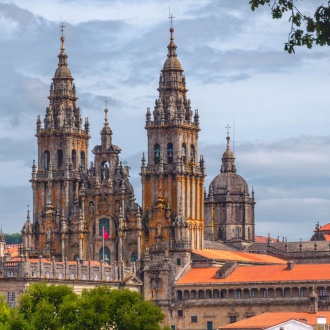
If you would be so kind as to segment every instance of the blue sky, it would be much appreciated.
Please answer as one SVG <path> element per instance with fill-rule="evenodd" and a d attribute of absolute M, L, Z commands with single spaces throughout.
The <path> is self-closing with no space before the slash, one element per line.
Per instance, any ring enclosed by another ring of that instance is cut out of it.
<path fill-rule="evenodd" d="M 256 232 L 261 235 L 284 236 L 291 240 L 307 239 L 311 236 L 316 222 L 323 224 L 330 222 L 330 181 L 329 48 L 315 47 L 311 50 L 297 48 L 294 56 L 282 51 L 290 28 L 287 18 L 280 21 L 272 21 L 268 7 L 251 12 L 247 0 L 185 0 L 170 3 L 158 0 L 142 1 L 85 1 L 1 0 L 0 5 L 0 206 L 1 223 L 5 233 L 19 231 L 25 221 L 27 206 L 32 204 L 32 192 L 29 182 L 32 162 L 37 156 L 35 129 L 37 114 L 43 118 L 48 101 L 49 86 L 57 65 L 57 58 L 60 48 L 60 21 L 64 21 L 68 61 L 76 86 L 83 117 L 89 117 L 91 129 L 90 149 L 101 140 L 99 134 L 103 121 L 104 100 L 109 99 L 109 118 L 113 134 L 113 142 L 122 149 L 121 160 L 128 162 L 131 168 L 131 179 L 139 203 L 141 194 L 139 171 L 142 153 L 148 149 L 144 127 L 146 107 L 153 107 L 156 98 L 159 74 L 166 57 L 169 40 L 169 4 L 174 17 L 175 39 L 178 55 L 185 73 L 192 109 L 199 109 L 201 124 L 199 152 L 204 155 L 207 171 L 206 188 L 220 170 L 221 156 L 225 149 L 226 125 L 235 126 L 234 144 L 238 173 L 246 179 L 250 188 L 254 186 L 256 201 Z M 313 14 L 317 3 L 301 2 L 301 9 L 307 14 Z"/>

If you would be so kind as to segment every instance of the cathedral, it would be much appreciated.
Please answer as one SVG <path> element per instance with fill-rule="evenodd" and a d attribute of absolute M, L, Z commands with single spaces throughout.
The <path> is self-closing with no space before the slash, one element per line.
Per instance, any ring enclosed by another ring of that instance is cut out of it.
<path fill-rule="evenodd" d="M 142 206 L 136 202 L 134 189 L 129 179 L 129 167 L 119 160 L 121 149 L 112 143 L 112 131 L 109 125 L 107 106 L 104 111 L 104 123 L 100 133 L 100 144 L 92 148 L 93 159 L 89 159 L 90 122 L 82 119 L 73 77 L 68 66 L 63 29 L 58 64 L 49 89 L 49 104 L 42 119 L 38 115 L 36 126 L 38 150 L 37 161 L 33 161 L 31 179 L 33 198 L 32 216 L 29 210 L 22 232 L 23 243 L 13 255 L 6 247 L 4 236 L 0 233 L 0 274 L 1 292 L 7 296 L 7 301 L 14 307 L 18 297 L 31 283 L 49 280 L 70 285 L 78 291 L 98 285 L 108 285 L 114 288 L 127 288 L 141 292 L 146 300 L 152 300 L 162 307 L 171 330 L 182 329 L 211 329 L 265 312 L 300 311 L 310 303 L 310 313 L 330 309 L 330 280 L 327 268 L 330 260 L 329 225 L 316 228 L 312 241 L 296 243 L 269 239 L 259 243 L 255 234 L 255 192 L 237 172 L 235 156 L 231 149 L 229 131 L 226 138 L 226 148 L 221 158 L 219 173 L 206 189 L 205 182 L 207 161 L 199 152 L 200 113 L 192 108 L 182 67 L 177 55 L 173 26 L 171 28 L 167 55 L 159 78 L 158 95 L 153 109 L 147 108 L 145 116 L 148 145 L 141 161 Z"/>
<path fill-rule="evenodd" d="M 32 222 L 29 214 L 22 230 L 23 252 L 31 258 L 43 257 L 54 258 L 58 261 L 93 260 L 108 264 L 127 265 L 134 264 L 144 284 L 143 292 L 146 299 L 170 299 L 173 295 L 172 288 L 175 277 L 190 263 L 192 251 L 202 250 L 209 244 L 232 242 L 250 243 L 254 241 L 254 192 L 250 195 L 246 181 L 236 173 L 235 158 L 230 148 L 230 137 L 227 135 L 227 148 L 223 154 L 220 174 L 212 180 L 207 195 L 204 185 L 206 171 L 204 157 L 199 155 L 198 140 L 200 128 L 199 112 L 192 110 L 191 102 L 187 95 L 186 79 L 176 51 L 177 47 L 174 41 L 174 30 L 171 26 L 167 56 L 159 77 L 158 96 L 153 110 L 147 109 L 145 127 L 148 139 L 147 151 L 142 157 L 140 174 L 142 183 L 142 207 L 137 204 L 134 195 L 134 190 L 129 180 L 129 168 L 120 161 L 120 148 L 112 143 L 112 131 L 108 122 L 108 108 L 104 109 L 104 124 L 100 133 L 100 144 L 91 149 L 95 159 L 89 161 L 90 124 L 88 119 L 83 120 L 77 103 L 76 88 L 68 65 L 63 30 L 58 65 L 50 85 L 48 106 L 43 120 L 38 116 L 36 126 L 36 134 L 38 146 L 38 160 L 33 162 L 31 182 L 33 194 Z"/>
<path fill-rule="evenodd" d="M 38 115 L 36 133 L 38 148 L 38 160 L 33 162 L 31 182 L 33 193 L 33 222 L 28 218 L 22 230 L 24 248 L 30 256 L 53 256 L 60 260 L 102 260 L 108 263 L 115 261 L 127 263 L 136 262 L 142 267 L 142 261 L 155 251 L 167 251 L 175 263 L 185 263 L 187 256 L 192 249 L 204 249 L 204 239 L 212 241 L 225 241 L 238 240 L 252 242 L 254 238 L 254 192 L 251 198 L 245 180 L 236 173 L 234 153 L 230 150 L 230 136 L 227 137 L 227 148 L 222 158 L 221 173 L 211 182 L 208 195 L 204 192 L 205 164 L 203 156 L 199 156 L 198 145 L 198 136 L 200 129 L 199 112 L 192 110 L 191 101 L 187 97 L 186 79 L 176 52 L 177 47 L 174 41 L 174 29 L 171 28 L 167 56 L 159 78 L 158 94 L 153 111 L 147 109 L 145 126 L 148 138 L 148 151 L 142 158 L 141 168 L 142 192 L 142 207 L 137 204 L 134 197 L 134 190 L 129 180 L 129 168 L 120 161 L 120 148 L 112 143 L 112 132 L 108 122 L 108 108 L 105 109 L 104 124 L 100 133 L 100 144 L 91 149 L 95 158 L 89 163 L 90 122 L 82 119 L 80 109 L 77 105 L 76 87 L 68 65 L 63 32 L 61 38 L 61 46 L 58 65 L 50 85 L 49 102 L 43 121 Z M 105 234 L 107 238 L 103 245 Z"/>

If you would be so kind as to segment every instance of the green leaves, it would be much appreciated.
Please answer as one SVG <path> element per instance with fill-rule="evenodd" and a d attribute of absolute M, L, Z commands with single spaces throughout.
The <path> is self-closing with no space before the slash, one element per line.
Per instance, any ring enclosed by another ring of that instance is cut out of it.
<path fill-rule="evenodd" d="M 289 12 L 289 21 L 291 24 L 291 29 L 289 33 L 288 40 L 285 44 L 284 50 L 290 53 L 295 53 L 295 46 L 305 46 L 310 49 L 315 44 L 322 46 L 325 45 L 330 45 L 330 0 L 328 2 L 327 6 L 322 5 L 317 8 L 313 17 L 306 16 L 301 12 L 295 4 L 298 0 L 250 0 L 249 3 L 253 11 L 260 6 L 267 4 L 271 9 L 271 14 L 273 19 L 281 19 L 284 13 Z"/>
<path fill-rule="evenodd" d="M 26 293 L 22 296 L 19 307 L 14 310 L 10 309 L 8 305 L 4 305 L 7 316 L 0 320 L 0 329 L 15 330 L 28 330 L 32 329 L 47 330 L 63 329 L 70 330 L 79 330 L 83 329 L 96 330 L 106 329 L 119 330 L 162 330 L 160 323 L 165 317 L 160 308 L 152 303 L 144 301 L 141 294 L 127 290 L 113 290 L 109 287 L 97 287 L 91 290 L 84 290 L 81 296 L 76 295 L 70 287 L 63 285 L 48 285 L 43 283 L 39 283 L 30 286 Z M 1 310 L 1 299 L 0 301 L 0 312 Z"/>

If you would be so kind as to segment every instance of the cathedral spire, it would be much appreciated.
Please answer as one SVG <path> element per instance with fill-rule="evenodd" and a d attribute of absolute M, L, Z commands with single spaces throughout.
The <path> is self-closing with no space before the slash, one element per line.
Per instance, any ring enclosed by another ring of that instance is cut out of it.
<path fill-rule="evenodd" d="M 67 57 L 68 57 L 66 53 L 65 52 L 65 48 L 64 43 L 65 39 L 64 34 L 64 29 L 65 25 L 63 23 L 60 25 L 61 31 L 61 50 L 59 56 L 58 54 L 59 59 L 59 63 L 58 66 L 67 66 Z"/>
<path fill-rule="evenodd" d="M 236 171 L 235 158 L 233 153 L 230 148 L 230 138 L 229 133 L 227 137 L 226 136 L 227 144 L 227 149 L 224 153 L 222 158 L 221 173 L 232 172 L 236 173 Z"/>
<path fill-rule="evenodd" d="M 105 101 L 106 105 L 105 109 L 104 110 L 105 115 L 104 120 L 104 125 L 102 129 L 100 134 L 101 134 L 102 149 L 106 150 L 110 149 L 110 147 L 112 143 L 112 132 L 109 126 L 108 117 L 108 107 L 107 105 L 108 101 Z"/>
<path fill-rule="evenodd" d="M 177 47 L 174 42 L 174 29 L 172 26 L 170 29 L 170 43 L 167 48 L 168 48 L 168 55 L 166 56 L 171 57 L 177 57 L 176 50 Z"/>

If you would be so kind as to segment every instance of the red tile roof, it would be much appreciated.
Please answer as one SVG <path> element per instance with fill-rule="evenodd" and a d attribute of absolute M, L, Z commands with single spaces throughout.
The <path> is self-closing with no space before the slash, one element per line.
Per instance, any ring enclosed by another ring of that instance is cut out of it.
<path fill-rule="evenodd" d="M 314 325 L 318 322 L 316 320 L 317 316 L 326 316 L 327 320 L 327 324 L 329 324 L 330 318 L 330 311 L 323 311 L 315 314 L 303 312 L 268 312 L 249 318 L 230 324 L 225 326 L 221 326 L 220 329 L 252 329 L 261 328 L 261 329 L 270 327 L 287 321 L 293 319 L 310 325 Z"/>
<path fill-rule="evenodd" d="M 216 278 L 216 273 L 219 268 L 215 267 L 203 268 L 193 268 L 187 272 L 184 276 L 177 281 L 176 284 L 181 285 L 202 284 L 213 283 L 215 284 L 241 282 L 263 282 L 286 281 L 303 281 L 330 280 L 330 264 L 296 264 L 292 270 L 288 270 L 286 266 L 282 265 L 246 266 L 240 266 L 225 278 Z"/>
<path fill-rule="evenodd" d="M 330 223 L 327 224 L 323 226 L 318 230 L 322 231 L 330 231 Z"/>
<path fill-rule="evenodd" d="M 268 243 L 268 237 L 264 236 L 257 236 L 256 234 L 255 238 L 255 242 L 258 243 Z M 273 238 L 269 237 L 271 238 L 269 238 L 271 243 L 273 243 L 277 242 L 277 239 Z"/>
<path fill-rule="evenodd" d="M 220 250 L 204 249 L 202 250 L 193 250 L 193 254 L 194 253 L 209 259 L 229 261 L 233 261 L 251 263 L 261 263 L 282 264 L 286 264 L 286 261 L 275 257 L 263 254 L 258 254 L 242 252 L 230 251 L 224 250 Z"/>

